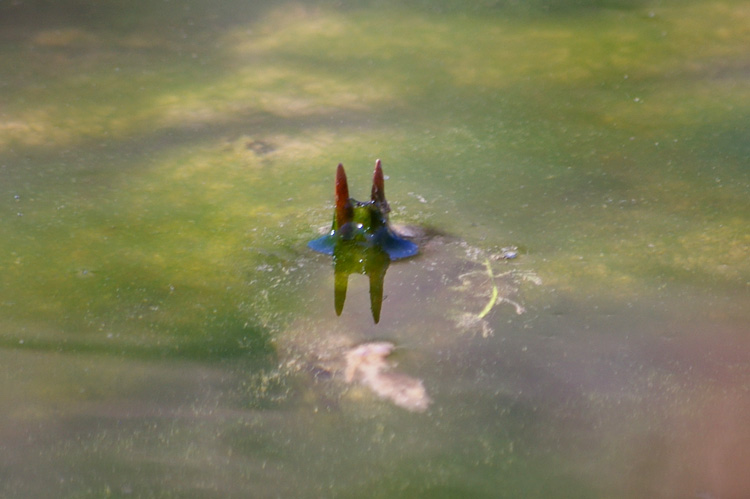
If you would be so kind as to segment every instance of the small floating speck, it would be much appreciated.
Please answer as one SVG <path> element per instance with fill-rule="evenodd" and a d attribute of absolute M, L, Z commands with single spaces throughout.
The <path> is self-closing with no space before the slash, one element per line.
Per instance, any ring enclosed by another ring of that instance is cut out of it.
<path fill-rule="evenodd" d="M 514 248 L 503 248 L 502 257 L 502 258 L 507 260 L 514 259 L 518 256 L 518 251 Z"/>

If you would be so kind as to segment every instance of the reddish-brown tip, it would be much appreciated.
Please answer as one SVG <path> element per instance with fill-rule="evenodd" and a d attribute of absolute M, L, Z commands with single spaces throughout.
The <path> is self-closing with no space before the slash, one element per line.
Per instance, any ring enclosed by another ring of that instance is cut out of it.
<path fill-rule="evenodd" d="M 336 228 L 339 228 L 353 219 L 353 208 L 349 200 L 349 196 L 347 180 L 343 166 L 340 162 L 337 168 L 335 187 L 336 221 Z"/>
<path fill-rule="evenodd" d="M 382 170 L 380 159 L 377 159 L 373 176 L 373 181 L 371 199 L 381 210 L 385 214 L 390 211 L 388 204 L 385 197 L 384 188 L 384 176 Z"/>

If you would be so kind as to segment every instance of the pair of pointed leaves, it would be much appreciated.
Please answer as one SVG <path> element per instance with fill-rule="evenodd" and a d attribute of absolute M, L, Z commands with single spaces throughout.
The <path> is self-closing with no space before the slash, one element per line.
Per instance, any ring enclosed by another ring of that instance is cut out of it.
<path fill-rule="evenodd" d="M 319 252 L 336 256 L 341 251 L 349 252 L 371 248 L 379 248 L 387 254 L 390 260 L 395 260 L 414 256 L 419 251 L 416 244 L 397 235 L 389 226 L 388 215 L 390 208 L 385 197 L 383 172 L 380 160 L 377 160 L 373 176 L 373 182 L 370 202 L 360 202 L 350 197 L 346 175 L 342 163 L 337 168 L 335 187 L 335 211 L 332 227 L 329 233 L 308 243 L 309 248 Z"/>

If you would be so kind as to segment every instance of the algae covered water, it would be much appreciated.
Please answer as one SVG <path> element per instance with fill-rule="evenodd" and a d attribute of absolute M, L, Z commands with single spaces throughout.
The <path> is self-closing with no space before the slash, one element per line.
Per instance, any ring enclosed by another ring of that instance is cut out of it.
<path fill-rule="evenodd" d="M 7 497 L 740 497 L 750 494 L 750 336 L 750 125 L 750 10 L 744 1 L 650 1 L 419 2 L 108 2 L 40 0 L 0 4 L 0 443 L 0 495 Z M 332 260 L 305 247 L 331 224 L 336 164 L 345 164 L 351 196 L 366 200 L 375 159 L 382 159 L 392 222 L 427 229 L 418 256 L 387 266 L 379 324 L 371 316 L 367 277 L 353 273 L 340 317 L 335 312 Z M 406 410 L 346 374 L 346 352 L 365 344 L 390 344 L 386 379 L 421 382 L 426 395 L 419 411 Z"/>

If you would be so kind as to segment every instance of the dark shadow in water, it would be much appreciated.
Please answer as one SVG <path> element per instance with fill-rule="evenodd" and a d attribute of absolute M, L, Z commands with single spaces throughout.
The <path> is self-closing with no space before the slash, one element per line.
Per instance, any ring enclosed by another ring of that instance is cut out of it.
<path fill-rule="evenodd" d="M 225 317 L 222 322 L 226 328 L 211 328 L 216 332 L 208 337 L 199 325 L 185 327 L 180 333 L 185 336 L 176 340 L 171 332 L 164 333 L 164 342 L 155 341 L 129 342 L 113 339 L 98 341 L 85 334 L 78 337 L 72 334 L 62 333 L 50 335 L 25 336 L 22 343 L 14 336 L 0 337 L 0 348 L 40 352 L 105 355 L 142 360 L 156 359 L 187 360 L 204 362 L 223 361 L 235 359 L 246 361 L 259 369 L 275 363 L 276 353 L 267 330 L 260 326 L 246 326 L 244 316 Z M 160 334 L 159 327 L 154 327 L 155 337 Z"/>
<path fill-rule="evenodd" d="M 262 15 L 264 10 L 282 5 L 287 2 L 282 1 L 268 2 L 206 2 L 202 0 L 190 0 L 177 3 L 145 1 L 119 2 L 100 2 L 89 0 L 31 0 L 20 2 L 0 2 L 0 27 L 10 27 L 16 29 L 47 27 L 94 26 L 105 31 L 132 28 L 145 22 L 168 31 L 194 26 L 198 28 L 209 25 L 222 26 L 251 21 Z"/>
<path fill-rule="evenodd" d="M 542 17 L 550 15 L 564 15 L 568 16 L 585 15 L 589 12 L 601 10 L 632 10 L 641 8 L 646 4 L 646 0 L 490 0 L 479 2 L 466 2 L 462 0 L 408 0 L 397 3 L 400 7 L 405 5 L 415 10 L 444 14 L 448 13 L 459 14 L 518 16 Z M 364 0 L 359 2 L 349 2 L 347 7 L 351 8 L 353 4 L 359 6 L 373 6 L 374 2 L 370 0 Z"/>

